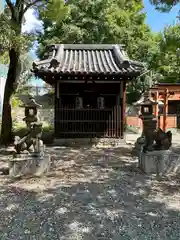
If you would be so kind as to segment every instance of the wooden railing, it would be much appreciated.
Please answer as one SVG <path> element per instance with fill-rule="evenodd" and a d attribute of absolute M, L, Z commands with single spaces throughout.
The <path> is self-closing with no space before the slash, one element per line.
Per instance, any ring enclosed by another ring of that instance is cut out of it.
<path fill-rule="evenodd" d="M 76 138 L 83 137 L 81 138 L 92 137 L 110 137 L 117 138 L 121 137 L 123 132 L 121 118 L 121 106 L 115 106 L 111 108 L 105 108 L 101 109 L 88 107 L 89 108 L 85 108 L 77 109 L 72 105 L 66 105 L 59 108 L 55 109 L 55 124 L 56 134 L 55 132 L 56 137 L 62 138 L 66 137 L 67 138 Z"/>

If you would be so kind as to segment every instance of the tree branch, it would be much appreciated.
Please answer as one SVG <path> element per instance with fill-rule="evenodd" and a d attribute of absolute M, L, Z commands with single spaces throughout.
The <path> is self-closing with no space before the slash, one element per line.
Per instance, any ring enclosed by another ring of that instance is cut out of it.
<path fill-rule="evenodd" d="M 43 1 L 41 0 L 36 0 L 32 1 L 29 5 L 28 3 L 24 9 L 23 14 L 31 7 L 35 5 L 37 3 Z"/>
<path fill-rule="evenodd" d="M 13 3 L 9 0 L 5 0 L 7 4 L 11 11 L 12 15 L 14 14 L 14 7 Z"/>

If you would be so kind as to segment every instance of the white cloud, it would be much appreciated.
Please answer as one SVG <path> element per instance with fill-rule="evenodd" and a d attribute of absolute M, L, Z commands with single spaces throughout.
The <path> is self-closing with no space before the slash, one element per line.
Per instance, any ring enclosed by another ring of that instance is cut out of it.
<path fill-rule="evenodd" d="M 25 33 L 36 33 L 38 30 L 38 32 L 42 32 L 43 30 L 43 22 L 38 20 L 33 9 L 28 9 L 27 13 L 26 11 L 24 18 L 25 16 L 25 22 L 22 27 L 22 32 Z M 33 59 L 37 59 L 36 52 L 38 45 L 36 41 L 35 41 L 33 46 L 31 50 L 30 49 L 30 53 Z"/>
<path fill-rule="evenodd" d="M 38 31 L 43 31 L 43 25 L 42 21 L 39 21 L 36 17 L 34 13 L 34 10 L 33 9 L 29 9 L 25 14 L 25 23 L 22 27 L 22 32 L 31 33 L 36 33 Z"/>

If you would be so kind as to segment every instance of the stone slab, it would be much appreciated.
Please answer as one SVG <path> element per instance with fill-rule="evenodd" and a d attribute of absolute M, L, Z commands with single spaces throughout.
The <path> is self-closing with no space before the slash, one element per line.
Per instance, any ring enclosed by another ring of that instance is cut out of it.
<path fill-rule="evenodd" d="M 174 153 L 173 151 L 169 150 L 160 150 L 162 151 L 157 151 L 147 152 L 145 153 L 141 151 L 139 155 L 139 166 L 145 173 L 149 174 L 151 173 L 160 174 L 179 173 L 180 171 L 180 154 Z"/>
<path fill-rule="evenodd" d="M 12 177 L 32 176 L 40 176 L 48 172 L 50 168 L 51 163 L 51 159 L 50 155 L 46 154 L 44 156 L 36 157 L 27 155 L 23 155 L 10 159 L 9 164 L 9 176 Z"/>

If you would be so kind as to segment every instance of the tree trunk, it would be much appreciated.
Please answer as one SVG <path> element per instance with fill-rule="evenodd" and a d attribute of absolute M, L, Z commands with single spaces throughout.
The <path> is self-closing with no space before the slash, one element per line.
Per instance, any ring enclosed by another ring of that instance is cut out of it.
<path fill-rule="evenodd" d="M 1 143 L 6 145 L 12 141 L 12 123 L 11 106 L 11 102 L 10 104 L 11 97 L 15 90 L 16 80 L 16 71 L 18 66 L 19 58 L 19 53 L 15 48 L 14 50 L 13 48 L 9 50 L 9 59 L 10 61 L 9 66 L 6 83 L 5 86 L 4 96 L 3 109 L 2 119 L 1 136 Z"/>

